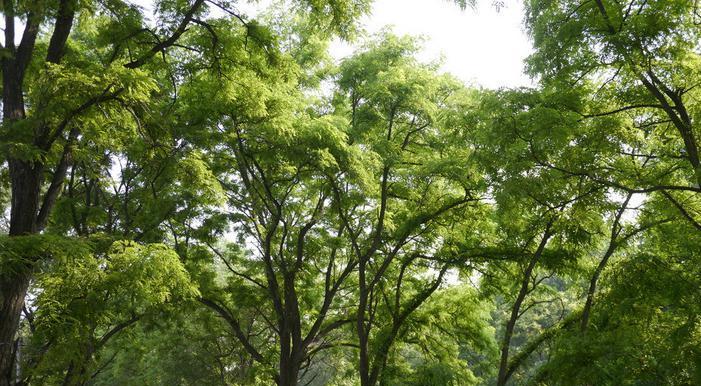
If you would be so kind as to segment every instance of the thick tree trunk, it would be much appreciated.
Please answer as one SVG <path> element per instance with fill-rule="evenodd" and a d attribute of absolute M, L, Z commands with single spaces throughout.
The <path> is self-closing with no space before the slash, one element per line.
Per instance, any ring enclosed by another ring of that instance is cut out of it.
<path fill-rule="evenodd" d="M 293 344 L 291 337 L 296 333 L 292 332 L 291 334 L 289 326 L 285 326 L 279 335 L 280 341 L 279 373 L 276 381 L 279 386 L 295 386 L 298 384 L 298 380 L 303 357 L 303 353 L 300 346 Z"/>
<path fill-rule="evenodd" d="M 21 266 L 13 267 L 12 271 L 0 273 L 0 386 L 10 386 L 13 382 L 13 344 L 17 332 L 20 316 L 30 279 L 30 262 L 26 262 Z M 40 162 L 31 162 L 14 159 L 8 159 L 8 164 L 12 190 L 11 195 L 11 211 L 9 236 L 18 236 L 38 233 L 37 218 L 40 191 L 43 177 L 43 167 Z M 3 61 L 3 124 L 10 125 L 25 118 L 25 113 L 22 89 L 22 71 L 15 60 L 7 59 Z"/>
<path fill-rule="evenodd" d="M 294 286 L 295 274 L 287 272 L 284 280 L 285 294 L 284 315 L 283 320 L 285 333 L 281 335 L 280 380 L 280 386 L 297 386 L 303 354 L 302 350 L 301 327 L 298 300 Z"/>
<path fill-rule="evenodd" d="M 292 358 L 281 358 L 280 363 L 280 369 L 279 386 L 296 386 L 298 382 L 298 379 L 300 367 L 298 362 Z"/>
<path fill-rule="evenodd" d="M 280 348 L 279 369 L 278 386 L 296 386 L 299 367 L 295 365 L 294 354 L 293 352 L 294 348 L 291 343 L 291 334 L 284 320 L 282 321 L 280 332 Z"/>
<path fill-rule="evenodd" d="M 8 386 L 12 384 L 14 380 L 14 364 L 13 350 L 15 337 L 20 316 L 29 282 L 29 277 L 26 273 L 22 275 L 9 275 L 0 279 L 0 291 L 2 291 L 2 303 L 0 311 L 0 368 L 2 376 L 0 379 L 0 386 Z"/>
<path fill-rule="evenodd" d="M 32 262 L 27 261 L 0 276 L 0 386 L 7 386 L 11 384 L 13 369 L 13 344 L 17 331 L 21 312 L 31 277 L 31 268 Z M 41 168 L 38 164 L 33 166 L 26 162 L 14 160 L 10 160 L 10 170 L 12 185 L 12 200 L 10 236 L 17 236 L 38 233 L 36 219 L 39 193 L 41 185 Z"/>

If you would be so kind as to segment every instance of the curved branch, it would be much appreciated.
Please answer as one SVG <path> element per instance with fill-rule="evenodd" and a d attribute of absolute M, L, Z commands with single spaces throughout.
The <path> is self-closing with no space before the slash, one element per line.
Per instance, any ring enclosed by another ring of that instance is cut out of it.
<path fill-rule="evenodd" d="M 125 68 L 134 69 L 140 67 L 146 63 L 151 58 L 158 53 L 161 52 L 174 44 L 187 29 L 188 25 L 194 20 L 194 16 L 201 7 L 205 0 L 196 0 L 189 10 L 185 13 L 184 18 L 172 34 L 166 39 L 153 46 L 150 50 L 140 57 L 124 65 Z"/>
<path fill-rule="evenodd" d="M 229 324 L 238 340 L 240 341 L 248 353 L 258 362 L 263 364 L 267 363 L 265 359 L 251 343 L 243 332 L 239 323 L 233 316 L 230 311 L 217 303 L 211 300 L 204 298 L 198 298 L 199 302 L 213 310 Z"/>

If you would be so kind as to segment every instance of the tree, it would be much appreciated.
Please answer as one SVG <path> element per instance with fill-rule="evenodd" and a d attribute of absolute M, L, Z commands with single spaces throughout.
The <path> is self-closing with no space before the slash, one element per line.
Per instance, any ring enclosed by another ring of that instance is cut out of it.
<path fill-rule="evenodd" d="M 577 328 L 566 330 L 558 337 L 550 360 L 539 372 L 535 380 L 541 384 L 567 384 L 578 382 L 608 385 L 639 382 L 663 384 L 693 384 L 699 381 L 698 352 L 698 339 L 692 332 L 698 315 L 694 298 L 697 294 L 696 267 L 697 232 L 682 217 L 656 227 L 639 238 L 637 245 L 624 250 L 623 256 L 603 276 L 607 291 L 600 295 L 589 320 L 591 327 L 584 334 Z M 649 206 L 665 209 L 660 213 L 653 213 L 642 220 L 647 223 L 661 215 L 674 213 L 677 209 L 668 207 L 663 197 Z M 573 366 L 574 363 L 587 363 L 587 366 Z"/>
<path fill-rule="evenodd" d="M 23 309 L 32 334 L 30 343 L 22 354 L 23 364 L 20 384 L 31 384 L 30 380 L 39 378 L 44 383 L 60 383 L 66 385 L 82 385 L 95 377 L 101 370 L 97 360 L 104 352 L 107 344 L 138 321 L 156 317 L 160 313 L 166 311 L 168 303 L 195 297 L 197 292 L 176 253 L 164 245 L 153 245 L 142 246 L 132 242 L 115 242 L 105 251 L 100 251 L 99 243 L 93 243 L 94 252 L 78 253 L 68 250 L 65 255 L 55 259 L 35 277 L 37 287 L 41 289 L 33 302 Z"/>
<path fill-rule="evenodd" d="M 586 104 L 575 110 L 585 120 L 591 120 L 599 125 L 619 122 L 614 139 L 620 143 L 619 153 L 632 159 L 626 165 L 620 162 L 605 170 L 602 165 L 569 171 L 584 174 L 618 188 L 639 193 L 662 192 L 675 203 L 674 195 L 699 191 L 698 130 L 694 124 L 698 58 L 694 45 L 698 32 L 694 3 L 683 1 L 649 2 L 641 1 L 620 2 L 598 0 L 582 1 L 532 2 L 528 8 L 527 23 L 537 51 L 529 60 L 530 73 L 541 76 L 544 84 L 557 88 L 582 88 L 590 95 Z M 680 207 L 681 214 L 687 211 Z"/>
<path fill-rule="evenodd" d="M 485 380 L 478 371 L 491 367 L 497 354 L 497 348 L 494 329 L 490 324 L 491 302 L 479 298 L 479 292 L 467 285 L 459 285 L 436 291 L 407 321 L 390 354 L 382 379 L 385 384 L 394 385 L 410 384 L 415 385 L 476 385 Z"/>
<path fill-rule="evenodd" d="M 359 37 L 356 21 L 368 9 L 369 0 L 297 0 L 278 4 L 255 20 L 237 12 L 234 3 L 211 0 L 161 0 L 154 3 L 155 22 L 148 21 L 143 9 L 121 0 L 31 2 L 14 0 L 1 4 L 5 25 L 2 51 L 3 123 L 0 133 L 0 210 L 10 215 L 0 225 L 0 385 L 221 384 L 337 385 L 618 384 L 693 384 L 701 382 L 698 296 L 701 181 L 696 123 L 698 68 L 696 5 L 688 1 L 536 0 L 527 3 L 526 25 L 536 48 L 527 65 L 539 85 L 530 89 L 474 90 L 419 58 L 420 40 L 385 32 L 367 39 L 353 55 L 335 64 L 327 54 L 330 39 Z"/>
<path fill-rule="evenodd" d="M 136 69 L 157 53 L 173 44 L 183 32 L 196 13 L 201 12 L 203 1 L 198 1 L 183 10 L 180 22 L 161 43 L 136 46 L 136 59 L 129 61 L 118 43 L 111 60 L 101 61 L 97 58 L 86 57 L 87 51 L 68 48 L 68 41 L 77 14 L 90 11 L 85 4 L 67 0 L 58 4 L 17 2 L 11 1 L 3 3 L 5 19 L 5 52 L 2 61 L 3 85 L 3 141 L 11 185 L 10 236 L 39 234 L 44 229 L 62 188 L 74 150 L 89 136 L 83 122 L 101 106 L 118 106 L 118 99 L 124 99 L 128 103 L 143 101 L 153 89 L 145 74 Z M 0 316 L 0 384 L 5 385 L 11 382 L 12 345 L 31 274 L 31 267 L 36 261 L 29 259 L 18 266 L 13 275 L 5 275 L 0 283 L 2 302 Z M 96 12 L 114 12 L 116 17 L 125 17 L 125 30 L 120 31 L 129 41 L 129 36 L 141 23 L 140 13 L 122 3 L 97 5 Z M 25 26 L 18 45 L 15 38 L 15 22 L 23 19 Z M 47 36 L 40 33 L 42 24 L 52 23 L 53 31 Z M 107 119 L 117 118 L 114 109 Z M 67 90 L 81 90 L 74 94 Z M 27 110 L 28 103 L 33 107 Z"/>
<path fill-rule="evenodd" d="M 94 128 L 102 126 L 98 119 L 118 122 L 129 114 L 131 104 L 145 103 L 154 92 L 153 71 L 164 68 L 154 60 L 159 55 L 166 59 L 168 49 L 179 45 L 179 41 L 191 28 L 207 31 L 215 44 L 218 39 L 210 24 L 202 19 L 210 6 L 222 9 L 243 23 L 253 32 L 262 30 L 254 23 L 250 24 L 227 8 L 227 4 L 197 0 L 190 2 L 161 1 L 157 3 L 159 29 L 151 28 L 145 23 L 141 9 L 122 1 L 79 2 L 70 0 L 56 2 L 36 2 L 10 1 L 3 3 L 2 12 L 5 16 L 5 34 L 2 63 L 3 85 L 3 152 L 6 156 L 11 192 L 9 236 L 40 234 L 45 229 L 63 187 L 77 149 L 88 149 L 92 135 L 104 134 Z M 0 284 L 0 385 L 11 383 L 12 346 L 26 292 L 32 276 L 31 267 L 36 261 L 27 260 L 10 275 L 4 275 Z M 316 18 L 318 28 L 327 31 L 351 33 L 354 19 L 367 8 L 364 1 L 322 2 L 298 2 L 301 8 L 309 10 Z M 25 24 L 21 36 L 14 36 L 19 23 Z"/>
<path fill-rule="evenodd" d="M 351 243 L 349 247 L 358 265 L 358 298 L 355 327 L 359 346 L 359 370 L 361 385 L 374 385 L 381 381 L 390 351 L 411 314 L 440 287 L 454 257 L 449 246 L 452 230 L 466 225 L 458 224 L 460 218 L 470 219 L 479 213 L 481 181 L 469 160 L 469 151 L 458 143 L 451 143 L 458 129 L 450 126 L 450 111 L 459 107 L 467 95 L 450 77 L 437 75 L 434 67 L 418 63 L 415 58 L 416 43 L 409 39 L 387 35 L 369 45 L 365 50 L 342 63 L 335 102 L 337 111 L 344 114 L 349 122 L 349 142 L 361 147 L 374 161 L 368 169 L 368 187 L 364 189 L 343 178 L 336 178 L 332 186 L 334 197 L 341 203 L 337 207 Z"/>

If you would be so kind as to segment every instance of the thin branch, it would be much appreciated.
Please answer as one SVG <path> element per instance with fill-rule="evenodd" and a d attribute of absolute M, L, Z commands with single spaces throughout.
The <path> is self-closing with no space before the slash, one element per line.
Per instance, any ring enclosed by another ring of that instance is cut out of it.
<path fill-rule="evenodd" d="M 701 230 L 701 223 L 697 222 L 688 211 L 684 208 L 682 204 L 673 197 L 668 191 L 662 190 L 661 193 L 677 208 L 684 218 L 690 222 L 696 229 Z"/>
<path fill-rule="evenodd" d="M 187 29 L 188 25 L 194 20 L 194 15 L 198 12 L 205 0 L 195 0 L 194 4 L 191 6 L 185 14 L 183 19 L 178 26 L 168 38 L 155 45 L 148 51 L 140 57 L 124 65 L 127 68 L 134 69 L 142 66 L 151 58 L 158 53 L 166 49 L 174 44 Z"/>
<path fill-rule="evenodd" d="M 230 311 L 213 301 L 205 298 L 199 298 L 198 301 L 213 310 L 229 324 L 237 338 L 242 344 L 248 353 L 258 362 L 263 364 L 267 363 L 265 359 L 251 343 L 243 332 L 239 323 L 233 316 Z"/>

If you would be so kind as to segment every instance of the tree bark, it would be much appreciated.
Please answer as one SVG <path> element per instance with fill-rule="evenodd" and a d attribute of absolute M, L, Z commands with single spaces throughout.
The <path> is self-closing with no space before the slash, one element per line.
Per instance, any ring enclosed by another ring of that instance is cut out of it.
<path fill-rule="evenodd" d="M 10 386 L 13 382 L 13 345 L 30 279 L 30 262 L 25 262 L 13 268 L 11 272 L 2 273 L 0 283 L 0 386 Z M 38 210 L 40 190 L 43 179 L 43 165 L 38 161 L 33 163 L 28 161 L 10 158 L 8 162 L 11 186 L 11 203 L 9 236 L 18 236 L 38 233 L 38 229 L 36 220 Z M 22 56 L 15 52 L 14 57 L 4 59 L 2 63 L 3 79 L 3 124 L 8 126 L 25 119 L 25 111 L 22 88 L 24 69 L 18 58 Z M 7 16 L 14 18 L 13 14 Z"/>
<path fill-rule="evenodd" d="M 13 365 L 14 361 L 13 352 L 13 345 L 22 307 L 24 305 L 24 301 L 29 282 L 29 275 L 25 274 L 7 278 L 3 277 L 0 281 L 0 291 L 2 291 L 2 307 L 0 310 L 0 370 L 2 370 L 0 381 L 0 386 L 8 386 L 12 384 L 14 372 Z"/>
<path fill-rule="evenodd" d="M 547 243 L 552 235 L 551 230 L 552 222 L 547 226 L 539 245 L 537 249 L 533 254 L 525 271 L 519 292 L 512 308 L 510 317 L 506 325 L 505 333 L 501 345 L 501 353 L 499 371 L 497 381 L 497 386 L 504 386 L 511 375 L 508 370 L 508 366 L 510 345 L 516 323 L 519 317 L 521 306 L 529 292 L 530 281 L 533 271 L 543 252 Z"/>
<path fill-rule="evenodd" d="M 616 248 L 615 240 L 612 240 L 606 252 L 600 261 L 591 278 L 586 300 L 582 313 L 580 328 L 582 332 L 586 331 L 588 327 L 591 311 L 598 281 L 600 276 Z"/>
<path fill-rule="evenodd" d="M 368 295 L 367 290 L 365 285 L 366 281 L 365 273 L 365 261 L 361 260 L 359 264 L 359 294 L 358 313 L 356 322 L 356 326 L 358 335 L 359 349 L 359 371 L 361 383 L 361 386 L 370 386 L 369 354 L 368 347 L 368 333 L 366 332 L 365 319 Z"/>

